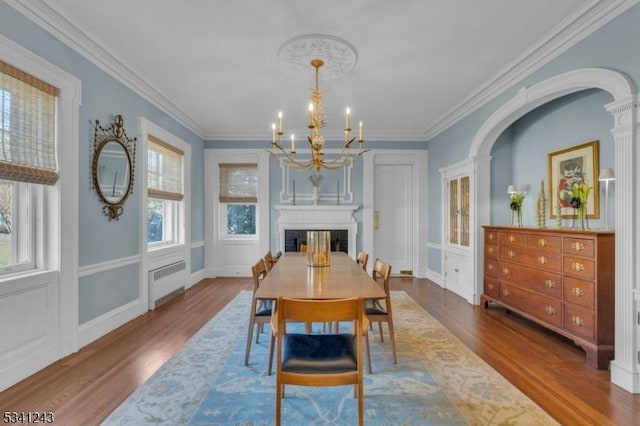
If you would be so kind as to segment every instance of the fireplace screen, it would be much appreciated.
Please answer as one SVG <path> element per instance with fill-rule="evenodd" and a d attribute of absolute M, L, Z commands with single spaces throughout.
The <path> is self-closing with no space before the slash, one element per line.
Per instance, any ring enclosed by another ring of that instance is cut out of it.
<path fill-rule="evenodd" d="M 285 230 L 285 252 L 295 252 L 300 251 L 300 246 L 303 244 L 307 244 L 307 230 Z M 331 251 L 340 251 L 348 254 L 348 243 L 349 231 L 345 229 L 346 230 L 330 230 L 331 236 Z"/>

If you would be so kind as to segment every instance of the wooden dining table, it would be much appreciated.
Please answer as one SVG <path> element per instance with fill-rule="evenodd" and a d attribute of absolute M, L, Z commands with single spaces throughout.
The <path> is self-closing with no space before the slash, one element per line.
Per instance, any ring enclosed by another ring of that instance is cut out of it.
<path fill-rule="evenodd" d="M 384 288 L 379 284 L 358 264 L 344 252 L 330 252 L 330 266 L 308 266 L 307 253 L 283 253 L 270 272 L 265 276 L 255 294 L 257 299 L 276 299 L 280 297 L 307 299 L 332 299 L 358 297 L 366 299 L 385 298 Z"/>

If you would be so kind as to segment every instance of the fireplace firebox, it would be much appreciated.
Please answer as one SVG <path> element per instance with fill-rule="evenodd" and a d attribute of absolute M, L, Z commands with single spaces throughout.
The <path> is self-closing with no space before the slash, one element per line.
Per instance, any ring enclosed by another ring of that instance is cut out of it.
<path fill-rule="evenodd" d="M 285 240 L 284 244 L 285 252 L 295 252 L 300 251 L 300 244 L 307 244 L 307 230 L 297 230 L 285 230 Z M 349 235 L 348 230 L 337 230 L 329 230 L 331 233 L 331 251 L 340 251 L 348 254 L 348 241 Z M 314 231 L 318 231 L 318 229 L 309 229 Z"/>

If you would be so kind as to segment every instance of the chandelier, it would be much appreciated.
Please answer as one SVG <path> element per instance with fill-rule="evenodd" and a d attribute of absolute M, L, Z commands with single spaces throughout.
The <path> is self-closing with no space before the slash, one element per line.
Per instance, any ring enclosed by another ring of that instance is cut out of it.
<path fill-rule="evenodd" d="M 351 151 L 350 147 L 357 137 L 351 137 L 351 123 L 350 108 L 346 109 L 344 135 L 344 142 L 341 152 L 333 158 L 325 159 L 324 139 L 320 132 L 325 125 L 323 94 L 319 89 L 318 81 L 319 69 L 325 63 L 320 59 L 313 59 L 310 64 L 315 70 L 315 86 L 311 93 L 308 111 L 308 126 L 310 134 L 307 138 L 311 153 L 311 159 L 300 160 L 296 158 L 295 135 L 291 134 L 289 150 L 282 145 L 283 129 L 283 113 L 279 111 L 277 123 L 272 123 L 272 148 L 269 152 L 284 165 L 299 170 L 314 168 L 318 173 L 321 168 L 332 170 L 342 168 L 351 164 L 360 156 L 369 150 L 363 150 L 362 121 L 359 122 L 357 139 L 358 145 L 357 151 Z"/>

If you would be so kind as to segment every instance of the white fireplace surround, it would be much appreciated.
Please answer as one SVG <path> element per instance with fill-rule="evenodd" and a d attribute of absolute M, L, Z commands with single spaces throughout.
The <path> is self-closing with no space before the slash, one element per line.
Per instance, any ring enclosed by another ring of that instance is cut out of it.
<path fill-rule="evenodd" d="M 357 222 L 353 216 L 354 212 L 360 207 L 357 205 L 276 205 L 275 207 L 279 214 L 276 224 L 277 228 L 278 250 L 284 252 L 285 242 L 285 230 L 348 230 L 348 255 L 355 259 L 356 251 Z"/>

